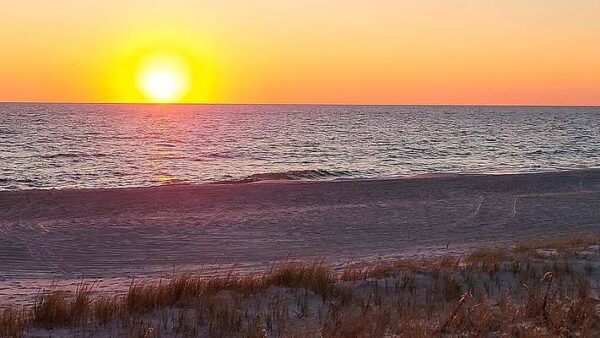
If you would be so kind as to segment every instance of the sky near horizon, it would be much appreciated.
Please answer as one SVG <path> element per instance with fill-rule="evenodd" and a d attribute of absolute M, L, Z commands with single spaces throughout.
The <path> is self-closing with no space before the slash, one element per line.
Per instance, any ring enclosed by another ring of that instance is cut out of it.
<path fill-rule="evenodd" d="M 164 1 L 122 0 L 89 1 L 69 0 L 40 1 L 23 0 L 3 3 L 0 15 L 0 101 L 89 102 L 149 102 L 149 98 L 136 82 L 147 56 L 158 51 L 172 53 L 185 64 L 186 86 L 178 101 L 190 103 L 301 103 L 400 104 L 499 104 L 600 105 L 600 1 L 596 0 L 322 0 L 281 1 L 277 0 Z"/>

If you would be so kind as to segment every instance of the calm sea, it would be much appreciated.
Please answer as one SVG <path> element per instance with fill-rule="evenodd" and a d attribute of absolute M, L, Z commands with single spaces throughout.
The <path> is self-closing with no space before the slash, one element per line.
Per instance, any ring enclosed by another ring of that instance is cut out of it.
<path fill-rule="evenodd" d="M 200 183 L 273 179 L 330 179 L 383 178 L 434 173 L 499 173 L 548 171 L 600 167 L 600 107 L 500 107 L 478 106 L 332 106 L 306 105 L 98 105 L 76 104 L 0 104 L 0 190 L 43 188 L 81 188 L 143 186 L 178 183 Z"/>

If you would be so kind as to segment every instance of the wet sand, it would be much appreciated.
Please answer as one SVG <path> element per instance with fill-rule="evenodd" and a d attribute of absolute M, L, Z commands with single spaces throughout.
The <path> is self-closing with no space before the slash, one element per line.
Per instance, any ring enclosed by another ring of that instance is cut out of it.
<path fill-rule="evenodd" d="M 267 182 L 244 184 L 181 185 L 145 188 L 71 190 L 39 190 L 0 192 L 0 300 L 17 300 L 33 293 L 55 277 L 67 280 L 102 279 L 105 284 L 119 284 L 133 276 L 152 278 L 170 273 L 174 270 L 209 274 L 214 267 L 242 269 L 266 269 L 274 261 L 288 258 L 323 259 L 333 264 L 381 258 L 459 253 L 481 246 L 509 245 L 521 240 L 558 239 L 571 235 L 600 234 L 600 169 L 568 172 L 504 175 L 464 175 L 382 180 L 311 182 Z"/>

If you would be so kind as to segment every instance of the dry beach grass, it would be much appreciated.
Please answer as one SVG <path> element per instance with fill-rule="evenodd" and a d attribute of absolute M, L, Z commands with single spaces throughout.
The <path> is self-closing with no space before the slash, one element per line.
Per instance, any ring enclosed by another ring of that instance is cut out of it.
<path fill-rule="evenodd" d="M 320 262 L 286 262 L 275 266 L 268 272 L 256 275 L 228 275 L 210 278 L 181 275 L 155 283 L 132 283 L 128 291 L 120 295 L 94 294 L 93 285 L 84 283 L 73 293 L 51 290 L 41 293 L 34 306 L 18 308 L 6 306 L 0 314 L 0 335 L 10 337 L 33 336 L 95 336 L 166 337 L 170 336 L 257 337 L 274 336 L 293 337 L 318 336 L 331 337 L 420 337 L 464 335 L 481 336 L 499 335 L 529 337 L 578 336 L 589 337 L 600 335 L 599 315 L 600 237 L 579 237 L 556 242 L 522 242 L 510 249 L 480 249 L 466 256 L 383 262 L 358 266 L 352 265 L 336 270 Z"/>

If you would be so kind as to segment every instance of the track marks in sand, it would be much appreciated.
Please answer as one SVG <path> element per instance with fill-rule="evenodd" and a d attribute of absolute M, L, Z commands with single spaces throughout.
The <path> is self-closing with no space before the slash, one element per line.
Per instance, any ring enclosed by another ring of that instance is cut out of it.
<path fill-rule="evenodd" d="M 476 204 L 475 211 L 472 216 L 473 217 L 477 216 L 486 198 L 484 197 L 486 196 L 480 196 Z"/>
<path fill-rule="evenodd" d="M 512 210 L 510 218 L 514 218 L 517 212 L 516 206 L 517 200 L 519 197 L 518 195 L 514 197 L 512 204 Z"/>

